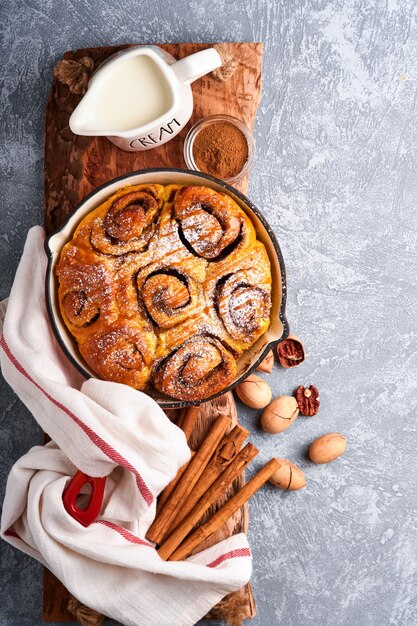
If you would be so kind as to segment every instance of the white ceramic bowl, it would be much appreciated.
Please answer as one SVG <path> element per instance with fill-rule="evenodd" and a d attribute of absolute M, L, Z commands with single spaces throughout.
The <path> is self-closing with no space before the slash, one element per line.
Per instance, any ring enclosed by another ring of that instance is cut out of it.
<path fill-rule="evenodd" d="M 238 370 L 236 378 L 228 387 L 205 400 L 210 400 L 232 389 L 252 372 L 271 349 L 288 336 L 289 328 L 285 315 L 286 293 L 286 281 L 284 261 L 278 242 L 272 230 L 260 211 L 247 197 L 222 181 L 203 173 L 177 169 L 146 169 L 127 174 L 110 181 L 95 190 L 80 202 L 61 229 L 50 237 L 44 245 L 49 259 L 46 277 L 46 302 L 52 326 L 58 341 L 64 352 L 70 360 L 86 378 L 97 377 L 85 362 L 78 350 L 76 342 L 65 325 L 60 314 L 58 299 L 58 282 L 55 271 L 63 246 L 70 241 L 76 228 L 83 218 L 119 189 L 127 186 L 147 183 L 192 185 L 204 185 L 231 196 L 252 220 L 256 229 L 258 239 L 264 243 L 271 263 L 272 277 L 272 307 L 270 328 L 237 361 Z M 149 392 L 163 408 L 173 408 L 200 404 L 202 401 L 182 401 L 173 399 L 153 389 Z"/>

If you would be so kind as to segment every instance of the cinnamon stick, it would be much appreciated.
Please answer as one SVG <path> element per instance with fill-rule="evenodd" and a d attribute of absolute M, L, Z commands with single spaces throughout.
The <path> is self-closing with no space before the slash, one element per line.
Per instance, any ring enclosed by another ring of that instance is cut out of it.
<path fill-rule="evenodd" d="M 254 457 L 259 453 L 258 449 L 249 442 L 239 453 L 201 498 L 191 511 L 182 522 L 178 524 L 176 528 L 164 542 L 161 546 L 158 551 L 159 556 L 164 560 L 168 559 L 204 514 L 217 500 L 233 482 Z"/>
<path fill-rule="evenodd" d="M 220 416 L 213 423 L 206 437 L 198 450 L 188 465 L 174 490 L 156 517 L 147 534 L 147 539 L 160 544 L 165 537 L 170 526 L 178 513 L 181 509 L 210 460 L 219 442 L 231 423 L 230 419 L 224 416 Z"/>
<path fill-rule="evenodd" d="M 186 437 L 187 443 L 188 443 L 196 423 L 200 411 L 199 407 L 191 406 L 182 411 L 176 425 L 183 430 Z M 178 483 L 186 468 L 191 460 L 191 459 L 181 467 L 174 478 L 165 488 L 161 493 L 158 499 L 157 510 L 157 514 L 158 514 Z M 192 456 L 196 453 L 192 451 Z"/>
<path fill-rule="evenodd" d="M 196 406 L 192 406 L 185 409 L 183 413 L 181 413 L 180 417 L 177 423 L 177 426 L 182 429 L 185 434 L 188 443 L 198 417 L 200 413 L 200 407 Z"/>
<path fill-rule="evenodd" d="M 249 431 L 240 425 L 236 425 L 219 443 L 211 459 L 196 485 L 176 517 L 168 531 L 170 533 L 184 520 L 200 499 L 207 491 L 216 480 L 237 456 L 245 439 L 249 436 Z M 216 502 L 213 498 L 211 503 Z"/>
<path fill-rule="evenodd" d="M 157 514 L 158 514 L 170 496 L 177 485 L 184 472 L 188 466 L 196 452 L 191 451 L 191 458 L 182 466 L 178 469 L 176 476 L 172 480 L 165 488 L 161 493 L 158 499 L 157 508 Z"/>
<path fill-rule="evenodd" d="M 279 461 L 275 459 L 271 459 L 262 469 L 231 498 L 204 524 L 188 536 L 188 537 L 175 551 L 168 559 L 177 561 L 185 559 L 201 542 L 209 537 L 221 527 L 227 520 L 232 515 L 266 482 L 279 467 Z"/>

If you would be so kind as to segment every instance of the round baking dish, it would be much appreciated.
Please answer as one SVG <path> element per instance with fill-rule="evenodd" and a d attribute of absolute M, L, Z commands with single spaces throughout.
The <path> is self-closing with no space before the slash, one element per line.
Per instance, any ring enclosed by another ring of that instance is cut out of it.
<path fill-rule="evenodd" d="M 259 209 L 243 194 L 224 182 L 207 174 L 187 170 L 157 168 L 136 171 L 114 179 L 97 188 L 80 202 L 61 229 L 47 239 L 45 245 L 48 261 L 46 277 L 46 302 L 51 324 L 59 344 L 70 361 L 86 378 L 97 377 L 81 357 L 76 342 L 69 332 L 61 317 L 58 302 L 58 282 L 55 270 L 63 247 L 72 237 L 80 221 L 107 198 L 121 188 L 133 185 L 148 183 L 191 185 L 205 185 L 219 192 L 226 193 L 249 215 L 255 225 L 258 239 L 264 243 L 271 263 L 272 277 L 272 301 L 271 324 L 269 330 L 256 341 L 237 361 L 238 372 L 236 378 L 228 387 L 204 400 L 208 401 L 232 389 L 249 375 L 272 348 L 288 336 L 289 328 L 285 315 L 286 295 L 286 281 L 284 260 L 276 237 Z M 148 393 L 164 408 L 176 408 L 199 404 L 204 401 L 183 401 L 171 398 L 152 388 Z"/>

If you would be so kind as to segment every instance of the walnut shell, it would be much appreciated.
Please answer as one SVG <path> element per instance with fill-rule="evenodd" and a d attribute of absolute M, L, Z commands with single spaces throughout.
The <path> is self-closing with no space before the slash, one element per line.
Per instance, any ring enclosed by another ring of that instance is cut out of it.
<path fill-rule="evenodd" d="M 302 489 L 306 486 L 306 480 L 303 471 L 293 463 L 285 459 L 275 459 L 281 463 L 279 467 L 269 480 L 274 485 L 282 489 L 290 491 Z"/>
<path fill-rule="evenodd" d="M 272 373 L 274 361 L 274 358 L 272 350 L 268 352 L 266 356 L 257 367 L 256 370 L 259 371 L 267 373 Z"/>
<path fill-rule="evenodd" d="M 314 463 L 323 464 L 333 461 L 342 455 L 346 449 L 347 439 L 345 436 L 339 433 L 328 433 L 320 437 L 313 441 L 309 448 L 309 457 Z"/>
<path fill-rule="evenodd" d="M 293 367 L 300 365 L 305 359 L 305 352 L 303 344 L 297 336 L 290 334 L 288 337 L 277 345 L 277 353 L 279 361 L 282 367 L 287 368 L 287 369 Z"/>
<path fill-rule="evenodd" d="M 264 411 L 261 417 L 261 424 L 264 431 L 273 434 L 281 433 L 287 429 L 296 419 L 299 413 L 297 402 L 293 396 L 281 396 L 274 399 L 267 407 Z"/>
<path fill-rule="evenodd" d="M 236 388 L 236 392 L 240 400 L 250 407 L 256 409 L 264 408 L 266 406 L 270 403 L 272 396 L 272 392 L 270 387 L 267 382 L 260 377 L 253 374 L 251 374 L 241 383 Z"/>

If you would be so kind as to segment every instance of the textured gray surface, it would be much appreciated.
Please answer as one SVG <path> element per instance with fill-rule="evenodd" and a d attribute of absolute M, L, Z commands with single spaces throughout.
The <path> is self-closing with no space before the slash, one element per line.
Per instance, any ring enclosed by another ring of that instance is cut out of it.
<path fill-rule="evenodd" d="M 292 495 L 266 488 L 251 501 L 251 542 L 254 554 L 253 583 L 259 611 L 252 626 L 350 625 L 359 626 L 414 626 L 417 621 L 417 485 L 416 481 L 417 261 L 417 169 L 416 140 L 417 27 L 414 0 L 356 1 L 245 0 L 237 4 L 228 0 L 102 1 L 3 0 L 1 8 L 2 49 L 0 166 L 2 174 L 0 252 L 3 275 L 0 296 L 7 296 L 29 226 L 42 222 L 43 113 L 54 64 L 66 49 L 123 42 L 260 40 L 265 42 L 264 90 L 256 127 L 257 157 L 251 176 L 250 196 L 265 211 L 279 238 L 286 260 L 289 286 L 288 315 L 292 329 L 304 339 L 310 356 L 300 369 L 288 372 L 275 368 L 269 379 L 276 394 L 290 393 L 297 384 L 315 383 L 321 391 L 322 405 L 318 417 L 300 419 L 284 434 L 274 437 L 260 433 L 256 412 L 242 409 L 240 414 L 262 452 L 258 464 L 273 455 L 288 457 L 301 465 L 307 474 L 308 488 Z M 40 566 L 2 543 L 1 626 L 32 626 L 40 624 L 41 590 Z M 4 384 L 1 395 L 1 489 L 13 461 L 40 439 L 40 433 L 27 411 Z M 304 457 L 308 443 L 319 434 L 337 429 L 349 436 L 347 455 L 330 466 L 314 466 Z"/>

